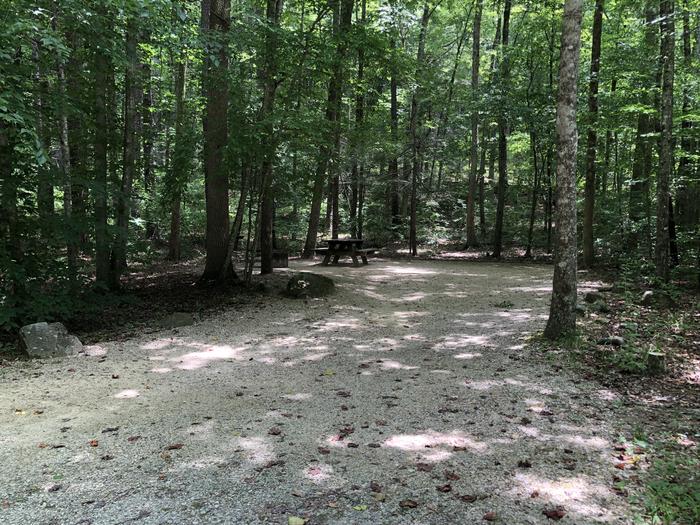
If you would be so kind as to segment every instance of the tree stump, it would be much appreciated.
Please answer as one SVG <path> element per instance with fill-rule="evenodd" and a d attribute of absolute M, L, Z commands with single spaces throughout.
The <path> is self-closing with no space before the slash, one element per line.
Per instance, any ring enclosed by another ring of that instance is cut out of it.
<path fill-rule="evenodd" d="M 647 352 L 647 370 L 650 375 L 660 375 L 666 372 L 666 354 L 662 352 L 652 351 Z"/>

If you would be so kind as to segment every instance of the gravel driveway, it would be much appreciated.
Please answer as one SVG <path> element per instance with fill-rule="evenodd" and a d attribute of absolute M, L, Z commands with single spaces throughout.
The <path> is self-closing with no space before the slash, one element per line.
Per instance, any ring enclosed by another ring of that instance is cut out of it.
<path fill-rule="evenodd" d="M 435 261 L 372 261 L 368 267 L 321 267 L 293 261 L 292 266 L 332 276 L 338 292 L 330 298 L 304 301 L 270 297 L 255 305 L 209 317 L 193 325 L 121 342 L 104 342 L 87 355 L 60 360 L 18 361 L 0 371 L 0 524 L 303 523 L 353 524 L 546 523 L 563 515 L 562 523 L 625 523 L 626 504 L 613 491 L 614 395 L 545 361 L 525 348 L 527 335 L 543 330 L 550 294 L 551 266 Z"/>

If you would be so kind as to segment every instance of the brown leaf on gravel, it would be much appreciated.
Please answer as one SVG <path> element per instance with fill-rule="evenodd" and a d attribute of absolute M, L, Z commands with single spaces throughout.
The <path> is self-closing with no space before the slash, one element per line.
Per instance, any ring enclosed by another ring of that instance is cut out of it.
<path fill-rule="evenodd" d="M 455 481 L 460 480 L 460 476 L 454 472 L 453 471 L 445 470 L 444 472 L 444 476 L 446 480 Z"/>
<path fill-rule="evenodd" d="M 50 446 L 47 443 L 41 442 L 36 446 L 41 449 L 47 448 Z"/>
<path fill-rule="evenodd" d="M 282 434 L 282 430 L 280 428 L 276 427 L 273 427 L 268 430 L 268 434 L 271 435 L 275 436 L 280 435 Z"/>
<path fill-rule="evenodd" d="M 354 433 L 355 429 L 350 426 L 346 426 L 348 427 L 341 428 L 339 432 L 339 438 L 342 439 L 353 433 Z"/>
<path fill-rule="evenodd" d="M 558 506 L 550 509 L 545 508 L 542 513 L 548 518 L 557 521 L 561 519 L 566 516 L 566 512 L 563 506 Z"/>
<path fill-rule="evenodd" d="M 459 496 L 459 499 L 467 503 L 472 503 L 478 500 L 478 496 L 469 494 L 467 494 Z"/>
<path fill-rule="evenodd" d="M 388 423 L 384 420 L 376 420 L 375 423 L 378 426 L 386 426 L 387 424 Z"/>
<path fill-rule="evenodd" d="M 55 492 L 61 489 L 62 487 L 62 485 L 58 484 L 53 484 L 49 486 L 46 489 L 47 492 Z"/>
<path fill-rule="evenodd" d="M 455 452 L 462 451 L 466 451 L 467 449 L 467 447 L 463 446 L 453 446 L 453 451 Z"/>
<path fill-rule="evenodd" d="M 381 446 L 380 444 L 376 443 L 370 443 L 366 445 L 370 448 L 380 448 Z"/>
<path fill-rule="evenodd" d="M 625 464 L 623 463 L 617 463 L 616 465 L 615 463 L 615 468 L 619 469 L 620 470 L 624 470 L 625 468 Z"/>
<path fill-rule="evenodd" d="M 320 454 L 324 454 L 325 455 L 330 454 L 330 449 L 329 449 L 326 447 L 319 446 L 317 449 Z"/>
<path fill-rule="evenodd" d="M 357 443 L 349 442 L 347 444 L 348 449 L 349 448 L 357 448 L 360 446 Z"/>
<path fill-rule="evenodd" d="M 380 493 L 382 492 L 382 488 L 380 484 L 379 483 L 375 481 L 371 481 L 370 484 L 370 488 L 371 492 Z"/>
<path fill-rule="evenodd" d="M 540 496 L 540 495 L 539 491 L 534 491 L 530 494 L 530 498 L 536 498 Z"/>
<path fill-rule="evenodd" d="M 108 433 L 116 432 L 118 431 L 120 427 L 109 427 L 103 430 L 102 431 L 103 434 Z"/>
<path fill-rule="evenodd" d="M 172 444 L 165 447 L 165 450 L 178 450 L 183 448 L 184 446 L 184 444 L 180 443 L 175 443 L 177 444 Z"/>
<path fill-rule="evenodd" d="M 434 466 L 433 464 L 425 463 L 417 463 L 415 468 L 419 471 L 426 472 L 430 472 L 433 470 Z"/>
<path fill-rule="evenodd" d="M 111 378 L 114 379 L 119 379 L 120 376 L 117 374 L 112 374 Z"/>
<path fill-rule="evenodd" d="M 67 447 L 63 444 L 58 444 L 50 446 L 52 447 L 50 448 L 54 449 L 58 449 L 65 448 Z"/>
<path fill-rule="evenodd" d="M 347 391 L 338 391 L 336 394 L 341 397 L 350 397 L 351 395 L 351 393 Z"/>
<path fill-rule="evenodd" d="M 97 447 L 99 446 L 99 442 L 97 439 L 93 439 L 88 441 L 89 446 L 93 447 Z"/>
<path fill-rule="evenodd" d="M 530 460 L 528 459 L 524 459 L 526 460 L 522 460 L 518 461 L 517 466 L 520 468 L 531 468 L 532 466 L 532 464 Z"/>
<path fill-rule="evenodd" d="M 405 499 L 405 500 L 400 501 L 399 506 L 402 508 L 416 508 L 419 504 L 414 500 L 409 499 Z"/>
<path fill-rule="evenodd" d="M 131 436 L 127 438 L 127 440 L 129 443 L 133 443 L 139 440 L 142 437 L 139 435 L 134 435 L 136 436 Z"/>
<path fill-rule="evenodd" d="M 483 515 L 483 519 L 491 522 L 496 521 L 497 516 L 495 512 L 488 512 Z"/>
<path fill-rule="evenodd" d="M 436 487 L 436 490 L 443 493 L 447 493 L 452 491 L 452 487 L 450 483 L 442 485 Z"/>
<path fill-rule="evenodd" d="M 114 457 L 108 454 L 101 457 L 101 460 L 106 461 L 108 461 L 114 459 Z"/>
<path fill-rule="evenodd" d="M 528 425 L 531 423 L 531 419 L 527 417 L 522 417 L 520 421 L 521 424 L 524 425 Z"/>

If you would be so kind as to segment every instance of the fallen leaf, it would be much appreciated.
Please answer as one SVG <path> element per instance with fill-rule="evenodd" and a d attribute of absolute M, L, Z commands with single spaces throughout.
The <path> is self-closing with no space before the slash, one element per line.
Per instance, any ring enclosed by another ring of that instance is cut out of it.
<path fill-rule="evenodd" d="M 496 521 L 497 516 L 495 512 L 488 512 L 483 515 L 483 519 L 491 522 Z"/>
<path fill-rule="evenodd" d="M 139 435 L 135 435 L 137 436 L 131 436 L 127 438 L 127 440 L 129 443 L 133 443 L 139 440 L 142 437 Z"/>
<path fill-rule="evenodd" d="M 335 375 L 335 371 L 331 369 L 325 369 L 322 375 L 327 376 L 333 376 Z"/>
<path fill-rule="evenodd" d="M 346 391 L 338 391 L 336 394 L 341 397 L 350 397 L 351 395 L 351 393 Z"/>
<path fill-rule="evenodd" d="M 563 506 L 558 506 L 550 509 L 545 508 L 542 513 L 550 519 L 557 521 L 561 519 L 566 516 L 566 512 Z"/>
<path fill-rule="evenodd" d="M 444 470 L 444 475 L 445 479 L 452 481 L 455 481 L 460 480 L 460 476 L 454 472 L 446 470 L 445 472 Z"/>
<path fill-rule="evenodd" d="M 49 492 L 55 492 L 61 489 L 62 487 L 62 485 L 58 484 L 53 484 L 46 487 L 46 491 Z"/>
<path fill-rule="evenodd" d="M 281 429 L 280 429 L 277 427 L 273 427 L 268 430 L 268 434 L 271 435 L 281 435 L 282 433 Z"/>
<path fill-rule="evenodd" d="M 288 519 L 288 525 L 305 525 L 307 521 L 306 519 L 294 516 L 289 516 Z"/>
<path fill-rule="evenodd" d="M 37 448 L 44 449 L 49 447 L 49 445 L 47 443 L 41 442 L 37 445 L 39 447 Z"/>
<path fill-rule="evenodd" d="M 357 448 L 360 446 L 357 443 L 349 442 L 347 444 L 348 449 L 349 448 Z"/>
<path fill-rule="evenodd" d="M 184 446 L 184 444 L 180 443 L 175 443 L 177 444 L 172 444 L 165 447 L 165 450 L 178 450 L 183 448 Z"/>
<path fill-rule="evenodd" d="M 530 494 L 530 498 L 536 498 L 540 496 L 540 495 L 539 491 L 534 491 Z"/>
<path fill-rule="evenodd" d="M 368 509 L 367 505 L 356 505 L 352 507 L 354 508 L 353 509 L 357 511 L 364 511 Z"/>
<path fill-rule="evenodd" d="M 470 503 L 477 501 L 478 497 L 479 496 L 468 494 L 464 495 L 459 496 L 459 499 L 465 502 Z"/>
<path fill-rule="evenodd" d="M 452 491 L 452 487 L 451 484 L 447 483 L 449 484 L 441 485 L 436 487 L 436 490 L 443 493 L 447 493 Z"/>
<path fill-rule="evenodd" d="M 101 460 L 106 461 L 108 461 L 114 459 L 114 457 L 108 454 L 101 457 Z"/>
<path fill-rule="evenodd" d="M 103 430 L 102 431 L 103 434 L 107 433 L 116 432 L 118 431 L 120 427 L 109 427 Z"/>
<path fill-rule="evenodd" d="M 524 459 L 526 460 L 522 460 L 518 461 L 517 466 L 520 468 L 531 468 L 532 466 L 532 464 L 530 460 L 528 459 Z"/>
<path fill-rule="evenodd" d="M 382 492 L 382 488 L 380 484 L 379 483 L 375 481 L 371 481 L 369 486 L 371 491 L 377 493 Z"/>
<path fill-rule="evenodd" d="M 88 441 L 89 446 L 94 447 L 98 447 L 99 443 L 100 442 L 96 439 L 93 439 Z"/>
<path fill-rule="evenodd" d="M 375 493 L 374 492 L 373 497 L 376 501 L 381 502 L 385 501 L 386 497 L 386 495 L 382 493 Z"/>
<path fill-rule="evenodd" d="M 453 446 L 453 451 L 457 452 L 460 451 L 466 451 L 467 449 L 467 447 L 463 446 Z"/>
<path fill-rule="evenodd" d="M 415 468 L 419 471 L 426 472 L 430 472 L 433 470 L 434 466 L 433 464 L 423 463 L 417 463 Z"/>
<path fill-rule="evenodd" d="M 111 378 L 114 379 L 119 379 L 120 376 L 117 374 L 112 374 Z"/>
<path fill-rule="evenodd" d="M 399 502 L 399 506 L 402 508 L 416 508 L 419 504 L 415 501 L 410 499 L 406 499 Z"/>
<path fill-rule="evenodd" d="M 325 455 L 330 454 L 330 449 L 329 449 L 326 447 L 319 446 L 317 449 L 319 453 Z"/>

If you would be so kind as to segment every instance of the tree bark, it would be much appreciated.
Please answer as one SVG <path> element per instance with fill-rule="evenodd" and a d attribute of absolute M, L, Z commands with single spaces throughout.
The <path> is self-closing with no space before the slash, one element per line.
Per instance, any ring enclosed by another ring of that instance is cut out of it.
<path fill-rule="evenodd" d="M 669 214 L 670 182 L 672 177 L 674 160 L 673 147 L 673 103 L 675 32 L 674 15 L 674 0 L 660 0 L 661 36 L 661 104 L 660 113 L 661 135 L 659 149 L 659 170 L 657 179 L 656 200 L 656 236 L 655 253 L 656 275 L 660 280 L 669 281 Z"/>
<path fill-rule="evenodd" d="M 472 65 L 471 78 L 472 100 L 471 129 L 471 147 L 469 185 L 467 199 L 466 248 L 478 246 L 475 224 L 475 198 L 477 190 L 477 180 L 479 156 L 479 142 L 478 138 L 479 126 L 479 77 L 481 22 L 483 6 L 483 0 L 476 0 L 476 8 L 474 18 L 472 42 Z"/>
<path fill-rule="evenodd" d="M 508 181 L 508 166 L 507 138 L 509 130 L 506 102 L 508 98 L 510 71 L 509 62 L 507 55 L 509 42 L 509 31 L 511 8 L 511 0 L 505 0 L 503 15 L 503 24 L 501 44 L 502 55 L 501 60 L 501 73 L 499 78 L 502 92 L 501 102 L 502 106 L 499 111 L 498 124 L 498 153 L 499 165 L 498 188 L 498 197 L 494 237 L 494 258 L 500 258 L 502 253 L 503 222 Z"/>
<path fill-rule="evenodd" d="M 263 97 L 260 114 L 263 131 L 263 138 L 262 142 L 263 156 L 261 168 L 260 205 L 260 234 L 261 274 L 269 274 L 273 272 L 274 226 L 273 169 L 277 146 L 277 137 L 275 136 L 273 119 L 278 80 L 277 76 L 278 32 L 283 6 L 283 0 L 267 0 L 266 16 L 268 25 L 265 38 L 265 45 L 264 66 L 261 72 L 261 77 L 263 88 Z"/>
<path fill-rule="evenodd" d="M 588 106 L 589 116 L 587 139 L 586 164 L 586 172 L 584 196 L 583 235 L 583 265 L 588 268 L 593 266 L 595 257 L 594 246 L 594 225 L 596 178 L 597 133 L 598 115 L 598 98 L 600 63 L 604 0 L 596 0 L 594 14 L 590 72 Z"/>
<path fill-rule="evenodd" d="M 576 103 L 580 48 L 581 42 L 582 0 L 566 0 L 564 6 L 559 73 L 559 89 L 557 99 L 556 124 L 557 142 L 556 239 L 554 266 L 553 289 L 549 318 L 544 333 L 547 338 L 556 339 L 563 335 L 575 332 L 576 328 L 577 262 L 576 210 L 576 168 L 577 144 Z"/>
<path fill-rule="evenodd" d="M 168 242 L 169 251 L 167 256 L 171 260 L 178 261 L 181 256 L 181 217 L 182 195 L 186 187 L 188 175 L 187 171 L 188 165 L 183 162 L 184 156 L 188 154 L 188 145 L 184 128 L 186 119 L 185 96 L 187 89 L 187 72 L 188 68 L 186 52 L 183 52 L 177 61 L 177 72 L 175 82 L 175 116 L 174 159 L 172 163 L 167 184 L 169 190 L 170 206 L 170 232 Z"/>
<path fill-rule="evenodd" d="M 228 168 L 225 157 L 228 134 L 228 106 L 229 98 L 227 76 L 229 55 L 226 42 L 230 24 L 230 0 L 202 0 L 202 31 L 206 40 L 218 40 L 216 47 L 206 42 L 202 81 L 205 103 L 203 124 L 204 142 L 203 152 L 206 206 L 206 255 L 205 268 L 200 282 L 217 281 L 222 272 L 222 267 L 229 264 L 226 258 L 229 229 L 229 193 Z M 215 60 L 212 54 L 216 54 Z"/>
<path fill-rule="evenodd" d="M 138 62 L 137 51 L 138 27 L 135 15 L 130 14 L 127 22 L 126 39 L 126 70 L 124 78 L 124 122 L 123 135 L 122 176 L 120 190 L 117 197 L 116 224 L 116 232 L 112 248 L 110 267 L 109 287 L 113 290 L 120 290 L 120 279 L 126 268 L 126 257 L 128 234 L 128 227 L 131 209 L 131 195 L 136 166 L 137 147 L 136 132 L 138 115 L 137 108 L 138 90 L 137 75 Z"/>

